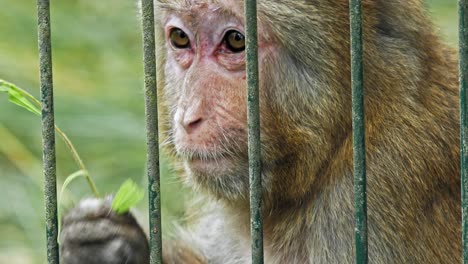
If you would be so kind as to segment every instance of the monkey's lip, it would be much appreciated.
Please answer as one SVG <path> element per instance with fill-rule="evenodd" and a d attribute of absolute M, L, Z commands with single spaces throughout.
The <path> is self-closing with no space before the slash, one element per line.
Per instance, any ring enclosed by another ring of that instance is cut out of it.
<path fill-rule="evenodd" d="M 187 159 L 186 161 L 189 167 L 192 169 L 199 171 L 209 171 L 222 169 L 228 167 L 230 167 L 233 163 L 233 158 L 228 156 L 218 156 L 216 157 L 192 157 L 191 159 Z"/>
<path fill-rule="evenodd" d="M 226 160 L 231 160 L 231 158 L 226 156 L 219 156 L 215 157 L 193 157 L 186 160 L 190 163 L 213 163 L 222 162 Z"/>

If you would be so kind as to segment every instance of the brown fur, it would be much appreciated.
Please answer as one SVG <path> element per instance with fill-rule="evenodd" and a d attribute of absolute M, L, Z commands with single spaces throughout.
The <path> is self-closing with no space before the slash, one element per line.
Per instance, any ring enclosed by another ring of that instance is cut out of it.
<path fill-rule="evenodd" d="M 276 52 L 261 60 L 261 111 L 264 175 L 264 223 L 266 263 L 354 263 L 354 244 L 351 103 L 348 0 L 329 1 L 265 0 L 259 2 L 259 38 L 275 42 Z M 456 56 L 452 50 L 440 42 L 420 0 L 364 0 L 364 48 L 369 240 L 369 263 L 460 263 L 461 257 L 458 103 Z M 245 195 L 224 196 L 220 190 L 194 181 L 192 185 L 212 197 L 199 225 L 190 232 L 183 232 L 184 250 L 168 249 L 165 258 L 166 263 L 201 263 L 204 257 L 207 263 L 249 263 L 248 200 Z M 199 3 L 228 4 L 234 13 L 242 9 L 242 2 L 221 0 L 158 0 L 157 4 L 164 14 L 174 9 L 190 13 L 190 6 Z M 167 83 L 164 39 L 159 35 L 160 94 L 167 94 L 167 88 L 177 84 Z M 160 103 L 162 126 L 167 138 L 171 137 L 171 109 L 173 102 L 166 98 Z M 197 261 L 174 261 L 184 255 L 190 255 L 186 248 L 193 245 Z M 174 155 L 173 145 L 168 144 L 167 150 Z"/>

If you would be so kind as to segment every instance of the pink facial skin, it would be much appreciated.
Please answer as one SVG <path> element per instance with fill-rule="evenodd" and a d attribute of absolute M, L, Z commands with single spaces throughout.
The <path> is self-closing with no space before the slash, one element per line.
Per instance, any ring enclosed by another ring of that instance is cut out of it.
<path fill-rule="evenodd" d="M 223 175 L 238 165 L 238 160 L 245 157 L 247 146 L 247 133 L 245 69 L 245 52 L 241 50 L 234 50 L 227 44 L 226 37 L 228 32 L 236 31 L 244 35 L 244 25 L 240 14 L 228 14 L 216 6 L 200 5 L 180 13 L 174 12 L 164 19 L 164 32 L 166 40 L 167 57 L 166 66 L 166 76 L 171 79 L 172 86 L 166 87 L 176 107 L 173 111 L 173 139 L 177 154 L 186 159 L 186 168 L 195 173 Z M 174 44 L 170 33 L 177 29 L 183 30 L 189 40 L 189 44 L 181 48 Z M 259 51 L 259 58 L 263 57 L 269 49 L 262 47 Z M 268 46 L 261 43 L 260 46 Z"/>

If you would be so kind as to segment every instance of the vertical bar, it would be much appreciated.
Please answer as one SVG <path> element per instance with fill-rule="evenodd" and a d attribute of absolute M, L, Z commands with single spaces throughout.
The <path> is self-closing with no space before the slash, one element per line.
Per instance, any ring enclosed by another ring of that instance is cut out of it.
<path fill-rule="evenodd" d="M 462 231 L 463 259 L 464 264 L 468 264 L 468 166 L 468 156 L 467 149 L 468 143 L 467 110 L 467 80 L 468 76 L 467 72 L 468 68 L 468 61 L 467 63 L 468 55 L 468 18 L 467 14 L 468 10 L 468 2 L 465 0 L 459 0 L 459 56 L 460 60 L 459 65 L 460 100 L 460 145 L 461 167 L 461 176 L 462 208 Z"/>
<path fill-rule="evenodd" d="M 258 57 L 257 17 L 257 4 L 256 0 L 245 0 L 245 7 L 246 31 L 246 59 L 247 89 L 248 117 L 248 144 L 249 166 L 250 194 L 250 210 L 251 234 L 252 264 L 260 264 L 264 262 L 263 245 L 263 230 L 262 207 L 262 187 L 260 149 L 260 124 L 259 101 Z"/>
<path fill-rule="evenodd" d="M 368 263 L 367 226 L 366 169 L 365 144 L 365 130 L 364 107 L 363 76 L 363 52 L 362 29 L 362 4 L 361 0 L 350 0 L 350 20 L 351 42 L 351 70 L 352 92 L 352 102 L 353 140 L 354 183 L 355 199 L 355 232 L 356 264 L 363 264 Z"/>
<path fill-rule="evenodd" d="M 51 46 L 50 11 L 50 5 L 49 0 L 37 0 L 38 16 L 38 39 L 40 72 L 40 84 L 42 108 L 42 131 L 44 175 L 45 179 L 45 205 L 46 227 L 47 249 L 47 259 L 49 264 L 59 263 L 59 255 L 57 239 L 58 233 L 57 201 L 56 180 L 56 165 L 55 142 L 55 134 L 53 94 L 52 61 Z"/>
<path fill-rule="evenodd" d="M 156 69 L 154 10 L 153 0 L 142 0 L 142 17 L 143 39 L 145 81 L 145 107 L 146 119 L 147 141 L 147 155 L 149 190 L 149 214 L 150 236 L 150 264 L 162 264 L 161 215 L 160 188 L 159 148 L 158 127 L 157 94 Z"/>

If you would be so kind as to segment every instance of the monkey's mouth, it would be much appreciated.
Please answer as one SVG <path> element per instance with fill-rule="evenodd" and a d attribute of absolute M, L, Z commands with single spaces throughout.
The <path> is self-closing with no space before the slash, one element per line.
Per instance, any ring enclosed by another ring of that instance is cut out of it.
<path fill-rule="evenodd" d="M 224 157 L 214 159 L 192 159 L 187 161 L 187 165 L 190 170 L 199 174 L 210 175 L 224 175 L 226 171 L 229 171 L 234 165 L 234 161 L 232 158 Z"/>
<path fill-rule="evenodd" d="M 197 157 L 187 160 L 189 164 L 221 164 L 229 160 L 232 160 L 232 158 L 224 156 L 220 156 L 222 157 L 217 157 L 201 158 Z"/>
<path fill-rule="evenodd" d="M 228 169 L 235 165 L 235 159 L 233 156 L 223 153 L 224 154 L 219 153 L 215 154 L 213 153 L 194 152 L 190 153 L 185 153 L 181 155 L 184 160 L 186 164 L 191 170 L 203 173 L 203 172 L 208 173 Z"/>

